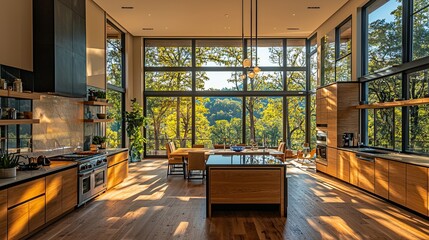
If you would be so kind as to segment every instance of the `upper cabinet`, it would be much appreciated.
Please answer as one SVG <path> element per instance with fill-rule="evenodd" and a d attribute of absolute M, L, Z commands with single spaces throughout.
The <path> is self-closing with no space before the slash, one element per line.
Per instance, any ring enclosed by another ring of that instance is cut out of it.
<path fill-rule="evenodd" d="M 49 92 L 65 96 L 74 97 L 86 97 L 86 34 L 85 11 L 85 1 L 77 0 L 35 0 L 33 3 L 34 65 L 34 72 L 35 78 L 34 91 L 41 92 Z"/>

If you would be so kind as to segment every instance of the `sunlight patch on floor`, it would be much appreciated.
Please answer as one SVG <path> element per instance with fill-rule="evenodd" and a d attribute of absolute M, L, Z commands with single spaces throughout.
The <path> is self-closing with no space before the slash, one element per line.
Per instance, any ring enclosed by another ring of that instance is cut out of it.
<path fill-rule="evenodd" d="M 345 201 L 338 197 L 320 197 L 323 201 L 325 203 L 345 203 Z"/>
<path fill-rule="evenodd" d="M 180 222 L 175 231 L 173 235 L 173 236 L 177 236 L 182 235 L 186 232 L 187 228 L 188 228 L 189 222 L 185 222 L 184 221 Z"/>
<path fill-rule="evenodd" d="M 165 194 L 164 192 L 156 192 L 150 195 L 140 195 L 136 197 L 133 201 L 147 200 L 154 201 L 159 200 L 163 198 Z"/>
<path fill-rule="evenodd" d="M 325 224 L 330 226 L 334 229 L 340 234 L 343 239 L 360 239 L 359 234 L 356 233 L 341 217 L 335 216 L 320 216 L 320 220 Z"/>

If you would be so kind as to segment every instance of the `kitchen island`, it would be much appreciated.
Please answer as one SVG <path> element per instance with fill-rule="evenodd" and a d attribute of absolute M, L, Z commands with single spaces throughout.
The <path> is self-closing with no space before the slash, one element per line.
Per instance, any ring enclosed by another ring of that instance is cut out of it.
<path fill-rule="evenodd" d="M 211 218 L 213 205 L 222 204 L 274 204 L 279 206 L 280 215 L 283 217 L 287 214 L 287 190 L 286 165 L 281 161 L 275 157 L 270 155 L 261 155 L 257 156 L 249 155 L 210 155 L 206 165 L 207 178 L 206 193 L 206 216 Z"/>

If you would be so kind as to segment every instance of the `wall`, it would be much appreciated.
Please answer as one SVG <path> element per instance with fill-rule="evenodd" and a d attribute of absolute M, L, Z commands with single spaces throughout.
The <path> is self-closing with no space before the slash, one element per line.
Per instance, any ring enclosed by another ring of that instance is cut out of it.
<path fill-rule="evenodd" d="M 318 81 L 318 85 L 320 85 L 321 75 L 321 64 L 321 38 L 326 34 L 337 27 L 341 23 L 350 16 L 352 16 L 352 77 L 351 81 L 357 81 L 361 74 L 361 48 L 360 44 L 361 34 L 360 28 L 361 30 L 361 8 L 370 0 L 353 0 L 349 1 L 326 21 L 312 34 L 317 33 L 318 52 L 319 64 Z"/>
<path fill-rule="evenodd" d="M 45 155 L 55 155 L 77 151 L 83 146 L 83 128 L 84 124 L 82 120 L 83 118 L 83 100 L 79 98 L 71 98 L 49 95 L 43 95 L 40 100 L 33 101 L 33 117 L 40 120 L 40 124 L 33 124 L 33 151 L 38 153 L 45 152 Z"/>
<path fill-rule="evenodd" d="M 86 27 L 87 63 L 87 83 L 88 85 L 104 89 L 106 88 L 106 29 L 106 19 L 105 12 L 97 5 L 91 0 L 86 0 Z"/>
<path fill-rule="evenodd" d="M 32 38 L 32 0 L 1 0 L 0 15 L 0 30 L 1 34 L 0 41 L 0 64 L 14 67 L 30 71 L 33 71 Z"/>

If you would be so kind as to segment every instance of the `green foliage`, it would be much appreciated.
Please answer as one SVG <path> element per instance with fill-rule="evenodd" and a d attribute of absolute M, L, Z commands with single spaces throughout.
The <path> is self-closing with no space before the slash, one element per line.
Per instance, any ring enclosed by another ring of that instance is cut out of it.
<path fill-rule="evenodd" d="M 101 90 L 95 90 L 94 92 L 94 96 L 98 98 L 99 99 L 106 99 L 106 92 Z"/>
<path fill-rule="evenodd" d="M 130 149 L 134 149 L 137 153 L 141 155 L 143 152 L 143 144 L 145 141 L 142 134 L 142 128 L 144 125 L 146 121 L 143 114 L 143 110 L 139 103 L 137 102 L 135 98 L 131 100 L 132 104 L 131 105 L 132 110 L 130 112 L 126 112 L 125 115 L 125 120 L 127 124 L 126 129 L 126 131 L 130 141 Z"/>
<path fill-rule="evenodd" d="M 13 153 L 10 154 L 6 152 L 1 152 L 0 157 L 0 168 L 13 168 L 17 166 L 18 166 L 19 160 L 19 156 Z"/>
<path fill-rule="evenodd" d="M 103 143 L 105 143 L 107 138 L 104 136 L 93 136 L 92 143 L 93 144 L 99 145 Z"/>

